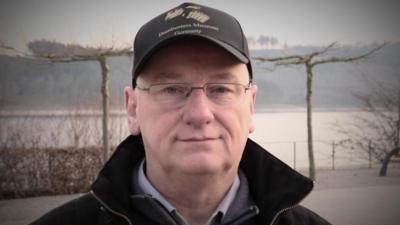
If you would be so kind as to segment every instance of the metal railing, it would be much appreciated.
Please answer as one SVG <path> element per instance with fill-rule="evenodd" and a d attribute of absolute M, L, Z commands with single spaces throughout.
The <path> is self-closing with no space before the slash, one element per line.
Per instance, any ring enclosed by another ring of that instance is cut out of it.
<path fill-rule="evenodd" d="M 371 153 L 367 153 L 356 149 L 348 149 L 341 146 L 339 140 L 314 140 L 314 155 L 315 163 L 317 168 L 329 168 L 333 170 L 338 168 L 359 167 L 367 167 L 371 168 L 378 163 L 371 157 Z M 308 155 L 308 146 L 307 141 L 299 140 L 294 141 L 255 141 L 288 165 L 295 169 L 307 169 L 309 164 Z"/>

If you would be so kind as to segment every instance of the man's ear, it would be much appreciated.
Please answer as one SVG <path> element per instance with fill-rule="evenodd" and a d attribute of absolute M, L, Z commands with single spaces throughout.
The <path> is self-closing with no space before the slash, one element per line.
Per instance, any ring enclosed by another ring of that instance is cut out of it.
<path fill-rule="evenodd" d="M 250 95 L 251 93 L 250 99 L 250 110 L 251 114 L 249 132 L 250 133 L 254 132 L 255 128 L 253 120 L 253 116 L 255 112 L 256 97 L 258 88 L 256 85 L 251 85 L 250 90 Z"/>
<path fill-rule="evenodd" d="M 128 86 L 124 88 L 125 104 L 125 108 L 127 113 L 128 119 L 128 126 L 129 132 L 133 135 L 137 135 L 140 133 L 140 129 L 139 124 L 137 118 L 137 98 L 135 90 L 132 87 Z"/>

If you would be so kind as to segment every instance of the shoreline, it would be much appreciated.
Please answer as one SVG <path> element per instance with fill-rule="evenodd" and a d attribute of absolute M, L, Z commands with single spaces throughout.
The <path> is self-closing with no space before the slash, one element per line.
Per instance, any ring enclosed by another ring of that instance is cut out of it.
<path fill-rule="evenodd" d="M 56 109 L 54 110 L 0 110 L 0 117 L 48 117 L 53 116 L 57 117 L 68 116 L 102 116 L 102 109 L 90 110 L 70 110 L 66 109 L 64 110 Z M 305 112 L 307 111 L 305 107 L 265 107 L 259 108 L 255 107 L 255 114 L 272 113 L 292 113 Z M 367 112 L 362 110 L 355 108 L 314 108 L 312 112 Z M 115 110 L 110 110 L 109 116 L 122 116 L 126 114 L 125 109 Z"/>

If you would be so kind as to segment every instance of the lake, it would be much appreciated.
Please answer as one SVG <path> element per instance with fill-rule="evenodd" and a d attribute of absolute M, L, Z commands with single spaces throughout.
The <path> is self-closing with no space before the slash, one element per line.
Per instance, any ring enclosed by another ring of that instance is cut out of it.
<path fill-rule="evenodd" d="M 280 111 L 261 113 L 255 113 L 254 120 L 256 127 L 255 131 L 250 137 L 276 156 L 289 165 L 298 168 L 307 168 L 308 166 L 306 114 L 306 110 L 300 109 L 293 111 Z M 318 111 L 313 113 L 312 118 L 314 146 L 314 153 L 316 161 L 316 166 L 320 168 L 331 168 L 333 162 L 335 167 L 355 167 L 368 165 L 369 163 L 364 154 L 354 150 L 349 150 L 339 146 L 333 147 L 333 142 L 337 143 L 347 138 L 346 136 L 337 132 L 333 124 L 337 123 L 342 125 L 352 121 L 354 116 L 362 114 L 363 112 L 346 111 L 338 112 L 330 112 Z M 334 162 L 332 157 L 333 149 L 335 157 Z"/>
<path fill-rule="evenodd" d="M 35 147 L 81 147 L 91 145 L 101 145 L 101 116 L 100 112 L 82 111 L 77 114 L 53 111 L 52 112 L 6 113 L 2 113 L 0 117 L 0 136 L 1 146 L 12 148 Z M 277 109 L 258 112 L 254 115 L 255 131 L 250 137 L 287 164 L 298 169 L 307 168 L 308 164 L 307 149 L 306 111 L 302 108 L 289 110 L 285 109 L 281 110 Z M 368 161 L 355 150 L 348 150 L 338 146 L 333 147 L 333 143 L 347 138 L 335 131 L 333 123 L 345 124 L 352 120 L 353 116 L 363 112 L 349 111 L 336 112 L 315 111 L 313 115 L 314 148 L 317 168 L 332 168 L 333 162 L 335 167 L 351 167 L 368 166 Z M 112 112 L 110 122 L 111 130 L 110 134 L 111 144 L 116 145 L 128 135 L 126 118 L 123 112 Z M 333 150 L 335 151 L 334 163 L 332 156 Z"/>

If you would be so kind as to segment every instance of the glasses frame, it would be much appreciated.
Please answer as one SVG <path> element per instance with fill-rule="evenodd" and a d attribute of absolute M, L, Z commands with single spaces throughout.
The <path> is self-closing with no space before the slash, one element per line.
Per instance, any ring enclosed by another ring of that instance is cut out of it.
<path fill-rule="evenodd" d="M 207 94 L 206 90 L 208 86 L 213 85 L 226 85 L 226 84 L 230 85 L 234 85 L 241 86 L 243 89 L 244 87 L 244 93 L 245 93 L 251 88 L 252 84 L 251 80 L 247 85 L 246 85 L 239 83 L 228 82 L 218 83 L 219 82 L 213 83 L 206 83 L 201 86 L 193 86 L 189 83 L 156 83 L 152 84 L 147 87 L 142 87 L 138 85 L 136 85 L 135 89 L 148 92 L 150 95 L 150 92 L 151 88 L 155 86 L 166 85 L 184 85 L 190 88 L 190 89 L 186 95 L 185 98 L 186 96 L 185 100 L 188 98 L 195 89 L 203 90 L 204 93 L 211 102 L 218 105 L 218 104 L 213 101 Z M 185 101 L 181 102 L 183 103 L 187 102 Z"/>

